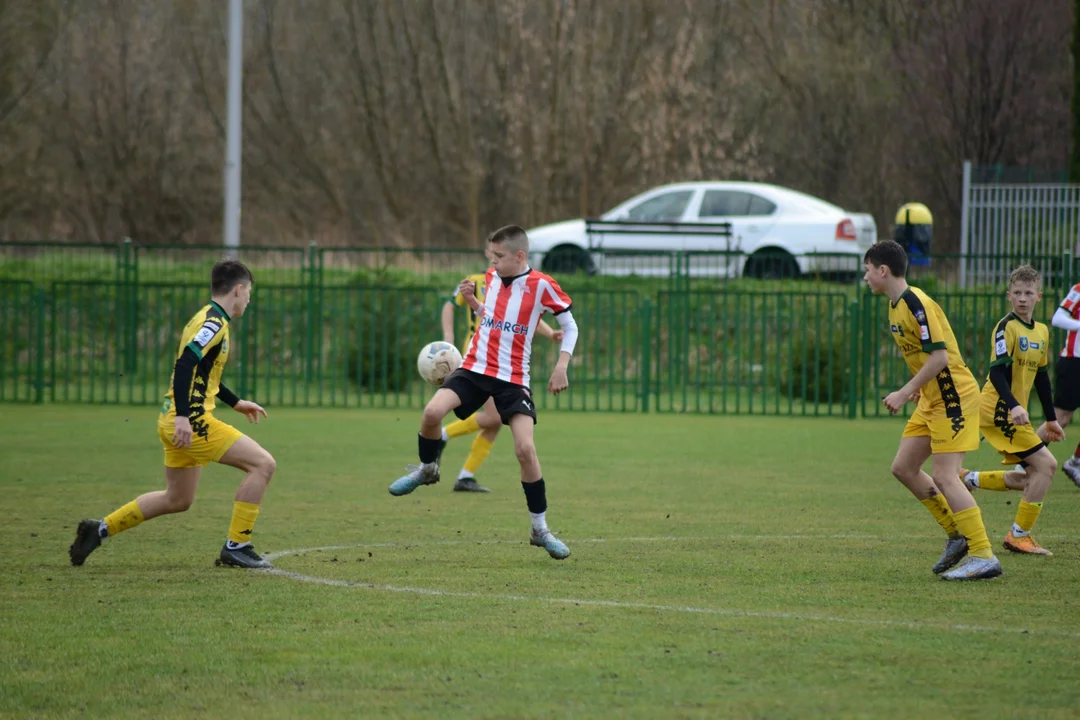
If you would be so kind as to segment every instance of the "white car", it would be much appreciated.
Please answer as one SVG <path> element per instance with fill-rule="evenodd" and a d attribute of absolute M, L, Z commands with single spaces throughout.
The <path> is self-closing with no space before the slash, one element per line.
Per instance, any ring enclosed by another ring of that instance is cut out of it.
<path fill-rule="evenodd" d="M 862 255 L 877 239 L 876 223 L 870 214 L 854 213 L 800 192 L 774 185 L 748 182 L 690 182 L 657 187 L 619 205 L 596 220 L 577 219 L 529 229 L 531 264 L 547 272 L 584 272 L 618 275 L 666 275 L 674 271 L 675 251 L 682 251 L 683 273 L 735 277 L 795 277 L 807 272 L 860 272 Z"/>

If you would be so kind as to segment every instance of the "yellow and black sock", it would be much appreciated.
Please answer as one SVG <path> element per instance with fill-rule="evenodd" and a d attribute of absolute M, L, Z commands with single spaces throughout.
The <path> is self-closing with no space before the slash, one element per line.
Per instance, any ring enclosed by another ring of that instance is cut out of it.
<path fill-rule="evenodd" d="M 1014 523 L 1013 530 L 1014 536 L 1020 536 L 1029 534 L 1037 520 L 1042 508 L 1043 502 L 1030 503 L 1025 500 L 1021 500 L 1019 505 Z"/>
<path fill-rule="evenodd" d="M 970 555 L 984 559 L 989 559 L 993 557 L 989 540 L 981 516 L 981 512 L 978 506 L 975 506 L 953 514 L 956 527 L 968 540 L 968 551 Z"/>
<path fill-rule="evenodd" d="M 133 528 L 145 521 L 143 513 L 139 507 L 136 500 L 132 500 L 103 519 L 108 529 L 108 534 L 110 537 L 129 529 Z"/>
<path fill-rule="evenodd" d="M 1005 471 L 978 471 L 977 486 L 981 489 L 995 491 L 1008 491 L 1009 489 L 1005 483 Z"/>
<path fill-rule="evenodd" d="M 470 475 L 475 474 L 486 459 L 490 452 L 494 442 L 488 440 L 482 433 L 475 438 L 468 456 L 463 467 Z"/>
<path fill-rule="evenodd" d="M 228 532 L 228 540 L 231 545 L 243 545 L 250 543 L 254 525 L 260 510 L 260 505 L 246 502 L 236 501 L 234 505 L 234 509 Z"/>
<path fill-rule="evenodd" d="M 481 429 L 475 413 L 466 419 L 456 421 L 445 427 L 445 431 L 448 438 L 453 438 L 472 433 L 478 432 Z"/>
<path fill-rule="evenodd" d="M 958 535 L 959 532 L 954 520 L 954 517 L 943 494 L 939 493 L 920 501 L 930 512 L 935 519 L 945 532 L 951 537 Z"/>

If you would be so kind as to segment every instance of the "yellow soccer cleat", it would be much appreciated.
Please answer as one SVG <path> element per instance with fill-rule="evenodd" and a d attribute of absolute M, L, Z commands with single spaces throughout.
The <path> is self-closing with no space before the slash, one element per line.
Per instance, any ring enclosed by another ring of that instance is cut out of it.
<path fill-rule="evenodd" d="M 1011 552 L 1025 554 L 1052 556 L 1053 553 L 1039 545 L 1030 534 L 1020 537 L 1014 537 L 1011 531 L 1006 536 L 1003 543 L 1003 547 Z"/>

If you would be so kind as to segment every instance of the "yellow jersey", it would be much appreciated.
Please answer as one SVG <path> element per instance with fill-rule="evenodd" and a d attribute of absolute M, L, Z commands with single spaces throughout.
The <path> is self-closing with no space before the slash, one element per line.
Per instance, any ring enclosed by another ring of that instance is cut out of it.
<path fill-rule="evenodd" d="M 1048 368 L 1049 331 L 1046 325 L 1038 322 L 1026 323 L 1011 312 L 996 326 L 991 355 L 991 367 L 1006 365 L 1010 380 L 1010 389 L 1019 405 L 1027 410 L 1031 390 L 1037 373 Z M 988 378 L 982 390 L 984 405 L 996 406 L 1001 397 Z"/>
<path fill-rule="evenodd" d="M 230 316 L 219 304 L 211 302 L 194 315 L 184 327 L 177 353 L 177 360 L 188 347 L 198 356 L 199 361 L 195 369 L 189 390 L 190 412 L 189 418 L 194 429 L 198 419 L 214 410 L 222 373 L 230 352 L 229 335 Z M 162 411 L 174 415 L 173 398 L 173 376 L 171 375 L 166 396 L 166 406 Z"/>
<path fill-rule="evenodd" d="M 978 411 L 979 388 L 970 370 L 963 361 L 953 331 L 941 308 L 920 289 L 910 286 L 896 302 L 890 304 L 889 313 L 890 330 L 904 357 L 905 362 L 913 376 L 923 367 L 931 352 L 940 349 L 947 350 L 948 366 L 921 388 L 918 410 L 928 417 L 958 417 Z"/>
<path fill-rule="evenodd" d="M 451 302 L 460 307 L 466 307 L 467 315 L 467 333 L 460 348 L 463 357 L 467 353 L 470 342 L 478 327 L 479 319 L 471 307 L 467 307 L 464 297 L 456 287 L 451 296 Z M 470 274 L 467 279 L 474 283 L 476 297 L 482 306 L 485 301 L 486 279 L 486 273 Z"/>

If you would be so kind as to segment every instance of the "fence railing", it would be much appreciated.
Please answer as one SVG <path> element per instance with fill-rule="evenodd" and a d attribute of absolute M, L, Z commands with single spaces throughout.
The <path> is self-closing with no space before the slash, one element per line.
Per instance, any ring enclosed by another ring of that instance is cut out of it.
<path fill-rule="evenodd" d="M 738 251 L 589 250 L 594 273 L 566 273 L 554 255 L 550 264 L 545 253 L 529 254 L 534 266 L 578 287 L 641 289 L 635 283 L 652 283 L 647 291 L 721 288 L 733 282 L 799 281 L 853 284 L 863 273 L 861 253 L 855 247 L 851 253 L 809 253 L 792 256 L 781 250 L 762 250 L 749 255 Z M 257 286 L 433 286 L 451 289 L 463 275 L 481 271 L 487 264 L 480 251 L 454 249 L 428 250 L 394 248 L 319 247 L 313 244 L 305 248 L 244 246 L 235 253 L 254 271 Z M 0 279 L 28 281 L 43 289 L 58 281 L 87 281 L 138 284 L 206 284 L 209 266 L 224 255 L 221 246 L 142 246 L 128 240 L 110 245 L 42 243 L 0 243 Z M 1066 287 L 1080 280 L 1080 259 L 1068 254 L 1040 253 L 1033 244 L 1023 252 L 933 255 L 928 264 L 910 267 L 909 278 L 938 290 L 964 286 L 972 290 L 1002 288 L 1011 270 L 1025 262 L 1041 270 L 1048 291 Z M 764 286 L 739 286 L 746 291 Z"/>
<path fill-rule="evenodd" d="M 854 286 L 833 285 L 785 287 L 780 283 L 762 288 L 573 288 L 571 292 L 581 333 L 572 363 L 570 390 L 556 399 L 543 392 L 559 348 L 539 337 L 534 344 L 532 370 L 538 407 L 580 411 L 669 412 L 867 417 L 887 414 L 879 398 L 904 384 L 909 376 L 887 326 L 887 301 Z M 231 356 L 225 379 L 239 393 L 277 407 L 422 407 L 433 391 L 416 374 L 415 357 L 421 346 L 442 336 L 439 317 L 448 289 L 441 286 L 387 287 L 319 284 L 311 274 L 304 283 L 259 286 L 245 315 L 234 320 Z M 0 402 L 49 402 L 159 405 L 177 354 L 180 328 L 209 299 L 203 283 L 135 282 L 129 273 L 122 281 L 56 280 L 44 286 L 28 280 L 0 280 Z M 1004 292 L 932 292 L 949 318 L 964 358 L 982 383 L 988 371 L 993 328 L 1007 310 Z M 1052 295 L 1039 304 L 1035 319 L 1047 323 L 1058 301 Z M 463 340 L 465 317 L 456 312 L 456 338 Z M 1063 337 L 1055 330 L 1053 347 L 1060 348 Z"/>

